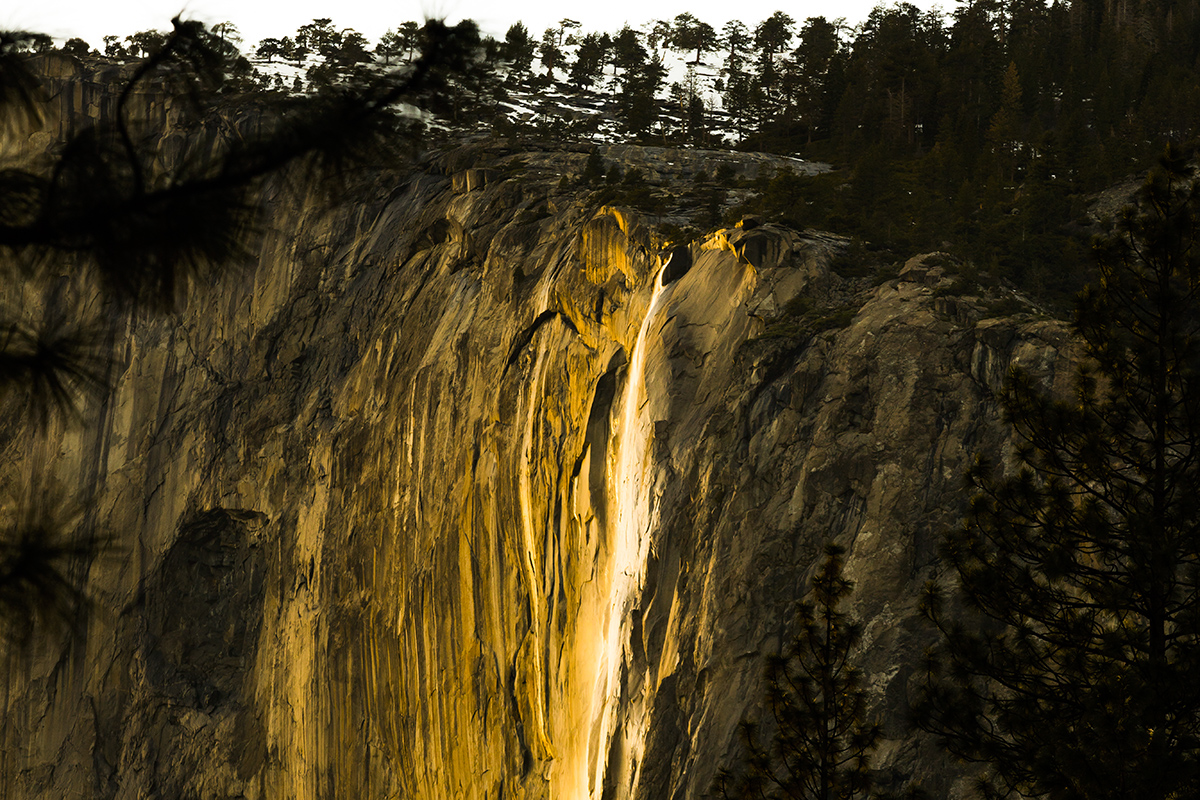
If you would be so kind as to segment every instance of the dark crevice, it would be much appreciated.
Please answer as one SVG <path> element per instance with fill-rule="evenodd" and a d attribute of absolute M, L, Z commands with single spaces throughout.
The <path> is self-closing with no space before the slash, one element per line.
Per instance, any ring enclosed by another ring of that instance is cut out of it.
<path fill-rule="evenodd" d="M 612 357 L 606 370 L 597 381 L 585 431 L 585 443 L 573 466 L 572 479 L 579 479 L 585 454 L 590 450 L 592 458 L 587 478 L 593 497 L 603 488 L 605 458 L 610 432 L 609 427 L 612 407 L 616 397 L 618 375 L 622 372 L 627 363 L 626 353 L 622 348 Z M 604 503 L 593 503 L 597 517 L 603 525 L 605 520 Z"/>
<path fill-rule="evenodd" d="M 515 659 L 509 670 L 507 691 L 514 723 L 514 729 L 521 760 L 520 776 L 522 779 L 528 775 L 533 765 L 533 755 L 526 741 L 524 725 L 520 710 L 520 705 L 515 684 L 515 680 L 518 669 L 518 665 Z"/>
<path fill-rule="evenodd" d="M 691 251 L 689 245 L 678 245 L 672 249 L 668 260 L 663 269 L 662 282 L 664 287 L 684 276 L 691 269 L 693 262 Z"/>
<path fill-rule="evenodd" d="M 539 329 L 555 317 L 560 318 L 571 332 L 577 335 L 579 334 L 578 328 L 571 319 L 560 311 L 548 309 L 537 316 L 531 324 L 515 337 L 501 377 L 502 381 L 510 366 L 517 360 L 523 350 L 528 346 Z"/>

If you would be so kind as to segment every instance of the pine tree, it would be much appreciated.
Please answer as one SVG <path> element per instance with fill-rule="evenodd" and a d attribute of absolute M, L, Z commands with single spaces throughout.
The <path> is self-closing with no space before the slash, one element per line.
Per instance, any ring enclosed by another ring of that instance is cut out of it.
<path fill-rule="evenodd" d="M 751 43 L 751 35 L 744 23 L 739 20 L 730 20 L 723 28 L 719 43 L 728 51 L 723 71 L 730 77 L 741 72 L 742 68 L 748 57 L 748 49 Z"/>
<path fill-rule="evenodd" d="M 675 48 L 682 51 L 695 51 L 696 55 L 695 59 L 692 63 L 699 64 L 705 52 L 710 52 L 717 46 L 718 38 L 714 29 L 707 23 L 699 20 L 690 13 L 685 12 L 676 16 L 670 39 L 671 45 Z"/>
<path fill-rule="evenodd" d="M 943 552 L 957 579 L 956 610 L 943 587 L 931 587 L 925 606 L 944 637 L 931 656 L 929 680 L 918 710 L 920 722 L 960 758 L 989 765 L 981 784 L 987 794 L 1086 800 L 1162 800 L 1194 796 L 1200 779 L 1200 522 L 1200 215 L 1200 182 L 1187 154 L 1170 151 L 1110 233 L 1094 245 L 1100 279 L 1079 298 L 1073 323 L 1083 351 L 1072 398 L 1050 397 L 1030 375 L 1015 370 L 1001 399 L 1016 436 L 1015 468 L 1002 475 L 983 461 L 969 475 L 975 493 L 963 526 L 947 537 Z"/>
<path fill-rule="evenodd" d="M 589 33 L 581 38 L 575 61 L 571 65 L 568 76 L 570 83 L 579 90 L 585 90 L 594 84 L 602 75 L 606 50 L 601 42 L 601 37 L 594 33 Z"/>
<path fill-rule="evenodd" d="M 805 20 L 800 33 L 800 43 L 794 51 L 790 69 L 793 74 L 796 116 L 804 123 L 807 141 L 811 144 L 815 134 L 825 134 L 832 111 L 831 96 L 837 88 L 838 77 L 845 55 L 839 21 L 830 21 L 822 17 L 813 17 Z"/>
<path fill-rule="evenodd" d="M 77 37 L 73 37 L 66 40 L 62 48 L 63 51 L 79 58 L 88 56 L 92 51 L 90 45 L 83 39 Z"/>
<path fill-rule="evenodd" d="M 406 57 L 406 61 L 410 63 L 413 61 L 414 57 L 420 50 L 423 37 L 421 27 L 414 21 L 409 20 L 402 23 L 398 30 L 401 45 L 405 48 Z"/>
<path fill-rule="evenodd" d="M 744 68 L 749 56 L 749 49 L 752 42 L 750 32 L 741 21 L 731 20 L 723 27 L 721 43 L 728 51 L 722 71 L 726 77 L 723 97 L 725 109 L 735 124 L 739 140 L 744 140 L 746 136 L 746 124 L 751 106 L 751 81 Z"/>
<path fill-rule="evenodd" d="M 323 48 L 335 44 L 339 38 L 339 33 L 333 26 L 331 18 L 318 18 L 309 23 L 301 26 L 297 31 L 295 39 L 298 46 L 305 48 L 310 52 L 315 52 L 323 54 Z"/>
<path fill-rule="evenodd" d="M 554 70 L 562 66 L 565 56 L 558 44 L 559 38 L 559 30 L 554 28 L 546 28 L 543 37 L 538 49 L 538 56 L 542 66 L 546 70 L 546 74 L 550 80 L 554 81 Z"/>
<path fill-rule="evenodd" d="M 754 33 L 754 44 L 761 52 L 762 61 L 773 61 L 777 54 L 786 49 L 794 35 L 793 29 L 794 21 L 790 16 L 781 11 L 776 11 L 756 27 Z"/>
<path fill-rule="evenodd" d="M 531 38 L 526 27 L 518 21 L 508 28 L 502 49 L 503 55 L 510 63 L 509 81 L 514 84 L 519 84 L 524 75 L 529 72 L 538 47 L 537 43 Z"/>
<path fill-rule="evenodd" d="M 1023 144 L 1021 138 L 1022 115 L 1020 78 L 1015 62 L 1010 62 L 1003 78 L 1000 107 L 993 116 L 988 128 L 987 139 L 1004 179 L 1010 181 L 1015 179 L 1017 166 Z"/>
<path fill-rule="evenodd" d="M 860 639 L 860 628 L 839 608 L 854 586 L 843 575 L 843 548 L 830 543 L 825 550 L 825 558 L 812 581 L 812 599 L 801 606 L 798 617 L 799 631 L 785 653 L 771 657 L 767 666 L 767 701 L 776 730 L 769 750 L 759 744 L 754 726 L 744 724 L 747 757 L 741 769 L 719 775 L 716 789 L 724 798 L 794 798 L 798 800 L 849 800 L 867 796 L 871 786 L 868 761 L 879 736 L 879 727 L 865 723 L 865 691 L 861 688 L 862 676 L 850 659 Z"/>
<path fill-rule="evenodd" d="M 258 45 L 255 51 L 255 55 L 259 58 L 266 59 L 267 63 L 271 63 L 272 59 L 283 54 L 284 48 L 282 40 L 278 38 L 269 37 L 261 40 Z M 381 47 L 383 47 L 385 42 L 391 33 L 390 31 L 381 41 Z"/>
<path fill-rule="evenodd" d="M 200 136 L 206 122 L 223 108 L 233 46 L 198 24 L 175 19 L 172 33 L 130 72 L 106 118 L 68 134 L 67 140 L 0 170 L 0 271 L 10 292 L 0 314 L 0 406 L 8 423 L 0 431 L 0 446 L 11 447 L 22 422 L 34 428 L 80 422 L 83 397 L 103 397 L 110 384 L 112 344 L 132 313 L 171 313 L 191 279 L 203 286 L 250 262 L 264 204 L 260 191 L 269 180 L 285 177 L 310 180 L 334 190 L 352 166 L 384 164 L 400 156 L 402 124 L 389 109 L 399 100 L 423 103 L 442 92 L 448 74 L 463 70 L 477 40 L 473 22 L 449 28 L 437 22 L 426 23 L 423 57 L 406 73 L 376 77 L 297 101 L 260 97 L 255 125 L 226 140 L 212 137 L 174 161 L 158 157 L 158 131 L 129 108 L 130 100 L 149 86 L 173 106 L 172 125 Z M 51 621 L 78 625 L 85 605 L 77 581 L 105 539 L 96 533 L 96 521 L 45 490 L 41 476 L 32 473 L 0 486 L 0 640 L 26 641 Z M 0 32 L 0 131 L 21 142 L 41 123 L 45 95 L 21 50 L 35 35 Z M 76 292 L 103 309 L 103 321 L 93 320 L 71 302 Z"/>
<path fill-rule="evenodd" d="M 622 76 L 622 88 L 616 102 L 616 112 L 626 132 L 636 138 L 647 136 L 659 117 L 659 104 L 655 97 L 667 71 L 660 60 L 651 60 L 635 68 L 628 68 Z"/>
<path fill-rule="evenodd" d="M 631 73 L 637 73 L 647 63 L 647 53 L 640 40 L 639 33 L 626 25 L 612 40 L 612 55 L 614 67 L 623 71 L 624 77 L 622 91 L 626 90 Z"/>

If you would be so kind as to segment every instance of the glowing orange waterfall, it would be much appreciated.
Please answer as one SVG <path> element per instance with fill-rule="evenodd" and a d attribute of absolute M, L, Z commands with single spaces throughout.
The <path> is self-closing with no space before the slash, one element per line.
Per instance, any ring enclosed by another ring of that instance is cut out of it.
<path fill-rule="evenodd" d="M 615 525 L 610 537 L 609 570 L 611 585 L 604 623 L 596 687 L 593 697 L 593 720 L 599 722 L 599 733 L 589 750 L 591 773 L 588 796 L 593 800 L 599 800 L 603 792 L 606 772 L 612 765 L 629 772 L 630 783 L 636 783 L 636 772 L 640 767 L 640 752 L 645 730 L 621 730 L 618 714 L 621 700 L 621 669 L 628 655 L 631 605 L 643 581 L 654 511 L 647 456 L 650 425 L 642 420 L 645 395 L 644 376 L 647 337 L 657 313 L 664 290 L 660 271 L 631 355 L 626 381 L 615 463 L 609 481 L 610 505 L 615 511 Z M 644 714 L 636 714 L 642 721 L 626 727 L 645 727 Z M 618 764 L 609 764 L 610 752 L 620 759 Z M 627 784 L 618 793 L 618 797 L 626 796 Z"/>

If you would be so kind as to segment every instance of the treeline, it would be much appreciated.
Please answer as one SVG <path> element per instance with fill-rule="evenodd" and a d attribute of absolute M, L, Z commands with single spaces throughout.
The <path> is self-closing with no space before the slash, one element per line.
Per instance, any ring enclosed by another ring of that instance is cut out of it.
<path fill-rule="evenodd" d="M 519 22 L 500 40 L 482 34 L 471 24 L 458 26 L 473 38 L 475 58 L 457 66 L 442 84 L 440 103 L 446 129 L 491 130 L 499 135 L 738 148 L 789 154 L 832 163 L 841 169 L 829 177 L 761 176 L 756 198 L 745 208 L 800 226 L 822 227 L 857 237 L 884 259 L 921 249 L 944 248 L 1054 304 L 1065 305 L 1083 277 L 1087 244 L 1079 222 L 1092 193 L 1145 167 L 1167 142 L 1191 140 L 1200 124 L 1200 0 L 1070 0 L 975 0 L 946 15 L 902 3 L 877 7 L 857 26 L 819 16 L 799 21 L 780 11 L 752 26 L 735 19 L 718 28 L 687 13 L 614 33 L 584 32 L 578 22 L 567 18 L 535 37 Z M 247 49 L 258 61 L 257 70 L 235 49 L 241 40 L 230 23 L 212 28 L 233 51 L 230 84 L 244 90 L 307 92 L 406 63 L 421 46 L 422 27 L 407 21 L 372 44 L 361 34 L 323 18 Z M 124 59 L 147 54 L 161 35 L 149 30 L 123 39 L 105 36 L 105 56 Z M 684 78 L 669 84 L 669 63 L 687 64 Z M 72 39 L 62 49 L 86 52 L 87 44 Z"/>
<path fill-rule="evenodd" d="M 752 30 L 727 25 L 725 104 L 745 134 L 742 146 L 804 155 L 846 166 L 851 180 L 774 181 L 763 200 L 764 210 L 791 217 L 794 222 L 832 228 L 899 250 L 936 248 L 943 242 L 991 272 L 1063 307 L 1084 278 L 1087 232 L 1075 228 L 1093 193 L 1144 168 L 1168 143 L 1193 139 L 1200 124 L 1200 4 L 1194 0 L 1170 1 L 1077 0 L 1047 4 L 1039 0 L 981 0 L 958 7 L 948 18 L 904 4 L 875 8 L 860 27 L 848 32 L 838 23 L 815 17 L 798 25 L 779 12 Z"/>
<path fill-rule="evenodd" d="M 243 37 L 235 24 L 227 21 L 202 29 L 210 51 L 222 60 L 224 78 L 219 90 L 225 93 L 265 91 L 307 92 L 336 83 L 361 77 L 378 54 L 389 54 L 388 45 L 382 42 L 373 50 L 365 36 L 352 29 L 336 29 L 331 19 L 323 18 L 301 26 L 293 36 L 265 39 L 243 53 Z M 100 57 L 122 61 L 144 59 L 159 51 L 170 37 L 170 31 L 151 29 L 124 36 L 108 35 L 103 37 L 103 50 L 97 50 L 79 37 L 70 38 L 58 49 L 79 58 Z M 256 69 L 250 59 L 251 55 L 268 66 L 277 59 L 296 67 L 298 73 L 289 81 L 272 69 Z M 34 52 L 44 52 L 55 49 L 51 37 L 39 34 L 30 38 L 26 46 Z M 407 23 L 416 31 L 407 59 L 410 63 L 420 48 L 421 29 L 414 23 Z M 381 63 L 387 65 L 390 59 L 386 57 Z"/>

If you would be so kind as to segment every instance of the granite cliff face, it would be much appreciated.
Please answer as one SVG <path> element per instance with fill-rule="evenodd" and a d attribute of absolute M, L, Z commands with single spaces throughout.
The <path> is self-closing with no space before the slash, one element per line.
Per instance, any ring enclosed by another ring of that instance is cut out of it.
<path fill-rule="evenodd" d="M 974 452 L 1004 448 L 993 392 L 1015 360 L 1054 375 L 1067 343 L 1057 324 L 985 318 L 971 298 L 945 297 L 938 258 L 913 259 L 897 278 L 874 286 L 841 278 L 828 268 L 841 239 L 768 225 L 720 230 L 684 248 L 663 240 L 650 220 L 620 208 L 589 206 L 586 194 L 557 181 L 581 173 L 587 154 L 465 147 L 414 172 L 359 187 L 361 202 L 332 213 L 315 203 L 280 203 L 255 270 L 193 291 L 177 319 L 130 318 L 117 352 L 119 378 L 109 401 L 87 411 L 87 423 L 14 438 L 1 467 L 9 478 L 45 464 L 62 486 L 75 487 L 125 547 L 89 565 L 88 586 L 98 605 L 82 642 L 10 664 L 0 745 L 0 796 L 15 798 L 700 798 L 737 740 L 737 722 L 760 713 L 762 658 L 791 634 L 791 618 L 826 540 L 844 544 L 866 635 L 862 660 L 886 735 L 877 763 L 887 781 L 922 778 L 936 795 L 954 791 L 954 777 L 929 743 L 908 731 L 902 714 L 927 633 L 914 612 L 920 588 L 934 571 L 936 539 L 962 508 L 962 475 Z M 677 155 L 678 175 L 700 170 L 714 155 Z M 830 309 L 830 316 L 793 314 L 799 307 Z"/>

